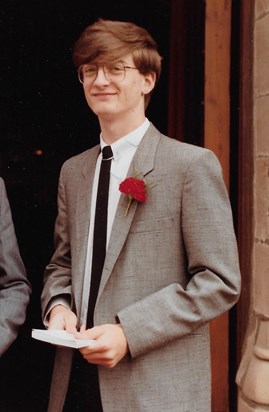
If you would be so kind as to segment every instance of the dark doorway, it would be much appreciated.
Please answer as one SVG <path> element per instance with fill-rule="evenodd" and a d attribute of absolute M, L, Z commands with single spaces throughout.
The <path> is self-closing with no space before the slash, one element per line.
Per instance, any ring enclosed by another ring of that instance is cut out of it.
<path fill-rule="evenodd" d="M 72 63 L 71 50 L 74 42 L 85 27 L 99 17 L 111 19 L 132 21 L 147 28 L 156 39 L 163 58 L 163 73 L 147 113 L 148 116 L 161 131 L 167 133 L 167 114 L 168 90 L 167 85 L 170 9 L 170 1 L 158 0 L 127 2 L 123 0 L 117 0 L 110 3 L 100 0 L 57 1 L 27 0 L 23 2 L 11 0 L 0 5 L 0 27 L 2 40 L 0 78 L 1 91 L 0 104 L 1 111 L 0 126 L 0 175 L 5 179 L 16 231 L 21 252 L 33 290 L 26 323 L 20 332 L 18 339 L 0 361 L 1 372 L 0 389 L 1 396 L 0 407 L 1 412 L 41 412 L 46 410 L 47 400 L 54 353 L 53 347 L 33 340 L 30 336 L 32 327 L 42 328 L 40 308 L 40 297 L 44 267 L 48 262 L 53 250 L 53 228 L 56 215 L 56 196 L 59 170 L 64 160 L 98 143 L 99 129 L 96 119 L 91 115 L 86 103 Z"/>
<path fill-rule="evenodd" d="M 131 3 L 125 0 L 115 0 L 110 4 L 105 1 L 33 0 L 10 0 L 0 7 L 0 29 L 3 41 L 0 58 L 0 84 L 1 88 L 0 103 L 0 174 L 5 181 L 12 210 L 15 227 L 21 252 L 33 290 L 26 323 L 21 330 L 18 339 L 0 361 L 1 374 L 0 383 L 0 412 L 45 412 L 47 403 L 54 351 L 52 346 L 31 339 L 31 328 L 42 328 L 40 306 L 43 272 L 53 252 L 53 230 L 56 213 L 56 201 L 58 176 L 62 163 L 68 158 L 99 143 L 99 127 L 97 121 L 88 108 L 72 62 L 71 53 L 74 42 L 84 28 L 98 18 L 131 21 L 148 29 L 158 43 L 160 53 L 163 57 L 163 72 L 146 113 L 148 117 L 160 131 L 175 138 L 203 146 L 204 19 L 205 4 L 203 0 L 186 2 L 182 0 L 137 0 Z"/>

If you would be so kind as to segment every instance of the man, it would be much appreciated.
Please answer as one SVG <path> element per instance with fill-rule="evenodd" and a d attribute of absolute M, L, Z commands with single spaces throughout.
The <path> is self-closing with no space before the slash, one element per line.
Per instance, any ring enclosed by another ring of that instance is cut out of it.
<path fill-rule="evenodd" d="M 161 71 L 161 60 L 155 42 L 146 30 L 131 23 L 100 20 L 85 29 L 74 46 L 73 57 L 89 108 L 98 116 L 101 130 L 100 145 L 68 160 L 63 166 L 59 180 L 58 203 L 59 210 L 55 228 L 56 250 L 45 272 L 42 302 L 45 324 L 52 329 L 65 329 L 80 338 L 95 339 L 93 345 L 75 351 L 65 348 L 57 348 L 48 410 L 52 412 L 65 411 L 143 412 L 184 411 L 210 411 L 210 368 L 209 321 L 231 308 L 238 300 L 240 289 L 240 276 L 236 243 L 230 206 L 219 163 L 214 154 L 208 150 L 173 140 L 161 134 L 145 116 L 145 110 Z M 101 162 L 111 161 L 107 222 L 106 252 L 100 281 L 96 281 L 95 258 L 100 248 L 95 248 L 94 215 L 99 213 L 97 188 L 101 159 L 100 148 L 111 148 L 113 153 Z"/>
<path fill-rule="evenodd" d="M 8 200 L 3 179 L 0 177 L 0 357 L 4 354 L 18 335 L 19 327 L 24 323 L 26 315 L 26 310 L 29 302 L 31 289 L 26 276 L 25 269 L 19 251 Z"/>

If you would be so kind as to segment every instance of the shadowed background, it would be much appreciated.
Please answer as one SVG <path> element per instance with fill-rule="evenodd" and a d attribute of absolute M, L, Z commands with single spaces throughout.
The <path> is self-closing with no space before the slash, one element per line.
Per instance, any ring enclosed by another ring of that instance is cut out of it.
<path fill-rule="evenodd" d="M 176 113 L 173 123 L 183 132 L 176 136 L 169 130 L 170 135 L 195 144 L 203 145 L 203 94 L 204 0 L 138 0 L 131 2 L 124 0 L 104 1 L 80 0 L 76 1 L 66 0 L 9 0 L 0 5 L 0 36 L 1 40 L 0 69 L 0 174 L 5 180 L 20 249 L 33 290 L 25 325 L 21 328 L 18 339 L 0 361 L 0 412 L 45 412 L 53 363 L 54 349 L 51 345 L 31 339 L 31 328 L 42 328 L 40 306 L 43 272 L 53 252 L 53 231 L 57 208 L 56 202 L 58 178 L 61 165 L 68 158 L 99 143 L 99 126 L 97 120 L 88 107 L 72 61 L 71 53 L 73 45 L 84 28 L 99 18 L 131 21 L 148 29 L 157 42 L 160 53 L 163 57 L 163 68 L 161 77 L 146 113 L 148 117 L 161 132 L 168 133 L 168 114 Z M 174 16 L 175 5 L 180 5 L 181 14 Z M 175 33 L 171 44 L 170 36 L 173 29 Z"/>
<path fill-rule="evenodd" d="M 53 251 L 53 228 L 56 215 L 56 197 L 59 170 L 64 160 L 98 143 L 99 139 L 99 128 L 97 120 L 91 113 L 85 101 L 81 85 L 77 79 L 77 75 L 72 63 L 71 52 L 74 43 L 83 29 L 99 17 L 120 20 L 128 20 L 143 26 L 148 29 L 158 42 L 160 52 L 164 58 L 162 77 L 148 111 L 147 115 L 162 132 L 166 133 L 167 121 L 167 78 L 169 22 L 169 1 L 114 1 L 109 4 L 102 1 L 75 1 L 8 0 L 0 5 L 0 31 L 1 35 L 0 74 L 0 175 L 5 179 L 20 249 L 33 290 L 31 301 L 28 311 L 26 323 L 20 331 L 18 339 L 0 361 L 1 372 L 0 385 L 0 412 L 45 412 L 54 352 L 53 346 L 33 340 L 30 336 L 32 327 L 42 328 L 40 308 L 40 297 L 44 267 L 48 262 Z"/>

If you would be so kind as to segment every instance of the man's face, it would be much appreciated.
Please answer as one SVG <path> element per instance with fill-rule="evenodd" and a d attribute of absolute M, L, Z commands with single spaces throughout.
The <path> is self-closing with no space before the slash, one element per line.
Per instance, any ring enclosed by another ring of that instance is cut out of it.
<path fill-rule="evenodd" d="M 117 61 L 113 64 L 107 64 L 93 65 L 91 64 L 82 66 L 83 86 L 85 95 L 88 105 L 97 116 L 101 119 L 114 119 L 118 117 L 124 118 L 131 114 L 137 115 L 145 112 L 144 101 L 144 95 L 148 93 L 153 89 L 155 82 L 155 74 L 142 75 L 135 67 L 133 60 L 132 55 L 126 55 L 121 60 Z"/>

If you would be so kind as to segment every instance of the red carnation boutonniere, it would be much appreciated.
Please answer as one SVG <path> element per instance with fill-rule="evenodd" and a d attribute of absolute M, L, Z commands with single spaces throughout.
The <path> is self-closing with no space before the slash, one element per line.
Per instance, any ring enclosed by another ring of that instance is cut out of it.
<path fill-rule="evenodd" d="M 125 214 L 126 217 L 127 215 L 130 207 L 133 200 L 136 200 L 143 203 L 146 202 L 147 198 L 147 193 L 148 187 L 145 182 L 144 180 L 133 177 L 127 177 L 125 180 L 120 183 L 119 188 L 120 192 L 128 196 L 128 203 L 127 208 Z"/>

